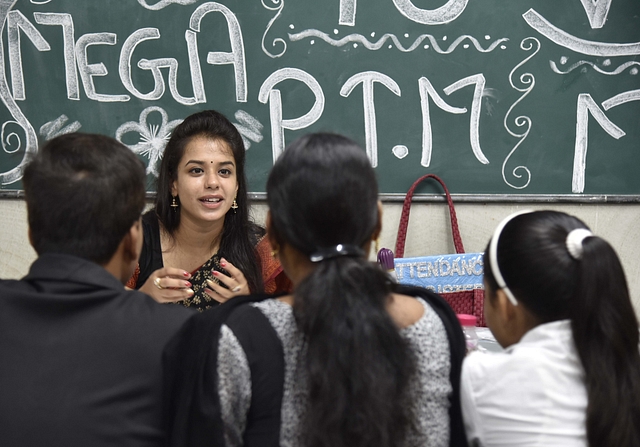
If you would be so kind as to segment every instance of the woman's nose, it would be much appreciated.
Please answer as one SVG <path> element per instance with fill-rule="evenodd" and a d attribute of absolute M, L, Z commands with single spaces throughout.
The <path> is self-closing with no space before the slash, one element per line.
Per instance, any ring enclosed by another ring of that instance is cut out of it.
<path fill-rule="evenodd" d="M 207 188 L 214 189 L 216 189 L 219 185 L 217 175 L 213 174 L 215 173 L 211 173 L 206 175 L 206 184 Z"/>

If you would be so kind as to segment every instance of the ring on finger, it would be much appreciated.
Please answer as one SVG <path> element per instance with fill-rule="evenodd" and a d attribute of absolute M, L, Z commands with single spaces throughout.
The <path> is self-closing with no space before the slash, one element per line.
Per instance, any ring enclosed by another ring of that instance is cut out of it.
<path fill-rule="evenodd" d="M 165 288 L 160 283 L 161 278 L 160 277 L 156 277 L 153 282 L 156 287 L 161 290 Z"/>
<path fill-rule="evenodd" d="M 232 289 L 232 292 L 236 293 L 240 291 L 242 288 L 242 286 L 238 285 Z"/>

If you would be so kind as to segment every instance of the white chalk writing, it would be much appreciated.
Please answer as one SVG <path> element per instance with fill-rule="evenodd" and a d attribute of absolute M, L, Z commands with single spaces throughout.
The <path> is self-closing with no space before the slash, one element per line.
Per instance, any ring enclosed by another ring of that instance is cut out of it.
<path fill-rule="evenodd" d="M 314 77 L 302 70 L 293 68 L 283 68 L 273 73 L 265 80 L 260 89 L 258 99 L 261 103 L 265 104 L 269 102 L 270 111 L 272 142 L 272 149 L 273 161 L 275 162 L 284 150 L 285 142 L 284 129 L 295 130 L 299 130 L 308 127 L 319 119 L 324 110 L 325 99 L 324 94 L 320 85 Z M 292 119 L 283 119 L 282 100 L 280 90 L 273 88 L 282 81 L 290 79 L 302 82 L 312 91 L 315 97 L 314 104 L 308 113 L 298 118 Z"/>
<path fill-rule="evenodd" d="M 581 94 L 578 98 L 576 135 L 574 157 L 574 161 L 572 181 L 572 192 L 577 193 L 584 193 L 585 183 L 586 160 L 588 145 L 588 128 L 589 114 L 595 118 L 598 123 L 609 135 L 616 139 L 623 137 L 626 133 L 607 118 L 603 111 L 599 108 L 593 99 L 590 94 Z M 603 102 L 602 106 L 605 111 L 607 111 L 614 107 L 633 101 L 640 101 L 640 90 L 634 90 L 621 93 Z"/>
<path fill-rule="evenodd" d="M 625 135 L 625 132 L 608 119 L 604 113 L 598 106 L 593 99 L 590 94 L 580 94 L 578 98 L 577 109 L 577 115 L 576 134 L 574 158 L 572 182 L 572 192 L 577 193 L 583 193 L 585 185 L 585 177 L 586 161 L 588 141 L 588 129 L 589 115 L 593 116 L 603 129 L 611 136 L 618 139 Z"/>
<path fill-rule="evenodd" d="M 396 82 L 388 76 L 379 72 L 367 71 L 352 76 L 345 82 L 340 91 L 340 95 L 344 97 L 348 97 L 357 85 L 363 84 L 363 106 L 365 122 L 365 140 L 366 152 L 373 167 L 377 167 L 378 163 L 378 149 L 377 134 L 376 117 L 374 101 L 374 83 L 379 83 L 385 86 L 397 96 L 401 96 L 401 92 L 400 88 Z"/>
<path fill-rule="evenodd" d="M 397 9 L 407 18 L 418 23 L 428 25 L 436 25 L 449 23 L 456 19 L 465 9 L 469 0 L 450 0 L 440 7 L 433 10 L 422 9 L 417 7 L 409 0 L 392 0 Z"/>
<path fill-rule="evenodd" d="M 354 26 L 356 19 L 356 4 L 357 0 L 340 0 L 339 24 L 341 25 Z"/>
<path fill-rule="evenodd" d="M 429 168 L 432 155 L 432 129 L 429 104 L 429 97 L 441 109 L 448 113 L 457 114 L 461 114 L 466 113 L 467 109 L 451 106 L 444 101 L 426 77 L 419 78 L 419 86 L 421 101 L 421 106 L 423 122 L 422 143 L 422 148 L 421 165 Z"/>
<path fill-rule="evenodd" d="M 202 5 L 195 10 L 190 21 L 190 26 L 192 30 L 199 32 L 201 22 L 204 16 L 211 12 L 218 12 L 222 13 L 226 20 L 228 25 L 231 48 L 231 52 L 209 52 L 207 56 L 207 64 L 216 65 L 233 64 L 235 73 L 236 97 L 237 102 L 247 102 L 247 88 L 246 65 L 244 53 L 244 46 L 241 28 L 236 16 L 230 9 L 225 6 L 215 2 L 210 2 Z"/>
<path fill-rule="evenodd" d="M 7 26 L 9 53 L 13 95 L 16 100 L 25 100 L 24 83 L 24 79 L 21 61 L 21 47 L 20 30 L 22 30 L 35 46 L 38 51 L 50 51 L 51 47 L 32 23 L 28 21 L 21 11 L 10 11 L 7 18 Z"/>
<path fill-rule="evenodd" d="M 67 91 L 67 97 L 72 100 L 80 100 L 78 77 L 76 67 L 75 45 L 74 26 L 72 16 L 66 13 L 41 13 L 35 12 L 34 17 L 37 24 L 50 26 L 55 25 L 62 27 L 63 37 L 63 51 L 65 70 L 65 75 Z M 21 60 L 15 63 L 22 65 Z"/>
<path fill-rule="evenodd" d="M 154 90 L 146 94 L 139 91 L 133 84 L 131 66 L 131 60 L 136 47 L 143 41 L 160 38 L 160 31 L 155 28 L 144 28 L 136 31 L 130 35 L 124 43 L 122 48 L 119 65 L 120 77 L 126 89 L 136 97 L 146 100 L 157 100 L 161 98 L 166 90 L 164 80 L 160 68 L 169 68 L 169 84 L 172 97 L 178 102 L 185 105 L 191 105 L 206 102 L 199 63 L 199 58 L 196 70 L 191 72 L 197 74 L 192 77 L 194 97 L 184 97 L 178 92 L 177 81 L 178 61 L 173 58 L 161 58 L 153 60 L 141 59 L 137 64 L 139 68 L 151 71 L 154 79 Z M 197 58 L 197 48 L 195 52 L 195 56 L 191 45 L 189 45 L 189 56 Z"/>
<path fill-rule="evenodd" d="M 97 102 L 100 113 L 118 118 L 116 137 L 125 139 L 135 153 L 149 159 L 148 174 L 155 175 L 169 134 L 179 120 L 169 120 L 167 115 L 188 113 L 189 109 L 215 108 L 231 115 L 247 149 L 267 150 L 275 162 L 284 149 L 289 133 L 309 128 L 361 133 L 370 163 L 387 176 L 389 158 L 395 167 L 421 163 L 413 168 L 440 169 L 442 161 L 457 163 L 447 145 L 438 145 L 442 134 L 455 130 L 455 147 L 466 146 L 466 127 L 470 146 L 464 155 L 485 166 L 497 156 L 502 160 L 501 173 L 478 165 L 478 176 L 495 171 L 493 182 L 519 191 L 529 187 L 533 172 L 539 185 L 546 166 L 537 153 L 522 153 L 534 126 L 537 133 L 549 132 L 540 125 L 549 121 L 520 110 L 530 103 L 540 112 L 547 89 L 534 89 L 537 83 L 564 76 L 555 87 L 570 107 L 571 122 L 576 119 L 575 146 L 562 139 L 567 155 L 573 155 L 572 193 L 584 193 L 591 116 L 611 136 L 620 140 L 626 131 L 636 139 L 637 131 L 627 118 L 607 110 L 639 99 L 636 74 L 640 73 L 640 42 L 599 42 L 595 31 L 622 17 L 619 10 L 608 19 L 612 0 L 573 0 L 572 4 L 590 41 L 562 30 L 533 9 L 525 9 L 512 37 L 497 36 L 499 27 L 464 29 L 486 12 L 467 0 L 440 0 L 437 7 L 422 0 L 380 0 L 390 7 L 380 13 L 394 15 L 410 25 L 377 19 L 364 23 L 372 16 L 361 9 L 375 6 L 356 0 L 334 0 L 333 8 L 308 4 L 301 13 L 283 0 L 263 0 L 248 7 L 221 1 L 173 0 L 139 0 L 128 7 L 137 21 L 109 28 L 109 23 L 100 23 L 99 32 L 87 32 L 87 23 L 98 23 L 96 7 L 73 14 L 53 11 L 74 4 L 69 0 L 32 0 L 19 3 L 15 0 L 0 0 L 3 34 L 0 38 L 3 76 L 0 80 L 0 97 L 11 116 L 0 120 L 2 151 L 14 168 L 0 174 L 1 184 L 19 181 L 25 161 L 37 150 L 36 135 L 45 140 L 95 124 L 93 117 L 75 113 L 61 97 L 72 101 Z M 324 116 L 326 92 L 332 110 L 358 102 L 362 85 L 362 112 L 353 119 L 364 122 L 364 130 L 342 122 L 333 129 L 331 117 Z M 534 30 L 560 49 L 559 57 L 534 67 L 529 62 L 540 50 L 540 40 L 527 36 Z M 33 125 L 17 105 L 33 111 L 38 94 L 60 110 L 34 113 Z M 394 135 L 383 122 L 397 123 L 398 110 L 406 116 L 407 130 Z M 508 63 L 509 77 L 500 72 L 503 56 L 519 58 Z M 602 78 L 614 76 L 625 83 L 602 87 Z M 132 106 L 139 121 L 122 118 Z M 446 116 L 454 126 L 441 125 L 443 114 L 466 116 Z M 114 8 L 107 16 L 124 19 Z M 555 169 L 568 177 L 568 166 Z M 416 74 L 408 83 L 404 71 Z M 68 118 L 82 115 L 82 123 Z M 127 134 L 138 132 L 138 142 Z M 508 78 L 511 89 L 502 86 Z M 316 12 L 330 11 L 320 18 Z M 449 25 L 459 18 L 460 26 Z M 266 16 L 255 19 L 256 11 Z M 616 60 L 620 55 L 632 60 Z M 38 83 L 40 73 L 46 82 Z M 172 23 L 164 28 L 168 16 Z"/>
<path fill-rule="evenodd" d="M 88 63 L 88 58 L 87 51 L 90 46 L 97 45 L 116 45 L 117 35 L 113 33 L 90 33 L 82 36 L 76 41 L 76 59 L 84 89 L 89 99 L 104 102 L 126 102 L 131 98 L 127 95 L 105 94 L 97 93 L 93 80 L 94 76 L 105 76 L 109 73 L 103 62 L 91 64 Z"/>
<path fill-rule="evenodd" d="M 402 159 L 406 157 L 409 153 L 408 147 L 404 145 L 397 145 L 392 148 L 392 152 L 398 159 Z"/>
<path fill-rule="evenodd" d="M 604 57 L 619 56 L 629 56 L 640 55 L 640 42 L 634 43 L 613 43 L 593 42 L 578 38 L 554 26 L 538 13 L 535 10 L 531 9 L 522 15 L 526 22 L 533 28 L 541 34 L 557 44 L 576 52 L 587 55 Z"/>
<path fill-rule="evenodd" d="M 603 27 L 607 17 L 611 4 L 612 0 L 580 0 L 587 14 L 588 18 L 591 28 L 595 29 Z"/>
<path fill-rule="evenodd" d="M 22 178 L 23 171 L 26 165 L 37 151 L 37 137 L 33 127 L 16 103 L 10 92 L 6 77 L 6 73 L 4 57 L 0 57 L 0 98 L 14 119 L 3 123 L 0 136 L 2 144 L 3 150 L 8 153 L 15 152 L 22 147 L 22 140 L 20 135 L 14 132 L 6 133 L 6 127 L 10 124 L 17 124 L 20 128 L 25 140 L 23 158 L 18 165 L 11 169 L 0 174 L 0 184 L 5 185 L 14 183 Z M 2 36 L 8 13 L 15 4 L 17 0 L 2 0 L 0 3 L 0 32 L 0 54 L 4 56 L 4 45 Z M 9 149 L 12 139 L 15 143 L 17 149 Z"/>
<path fill-rule="evenodd" d="M 460 89 L 470 85 L 475 85 L 470 116 L 470 143 L 475 157 L 483 164 L 488 164 L 489 161 L 481 150 L 479 136 L 481 102 L 484 92 L 486 82 L 483 74 L 476 74 L 460 80 L 445 88 L 444 92 L 448 95 Z"/>

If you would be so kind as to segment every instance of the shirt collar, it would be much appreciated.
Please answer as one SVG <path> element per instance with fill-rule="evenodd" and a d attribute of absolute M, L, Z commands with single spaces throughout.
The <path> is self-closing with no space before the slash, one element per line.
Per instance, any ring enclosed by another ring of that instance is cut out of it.
<path fill-rule="evenodd" d="M 69 282 L 81 284 L 98 286 L 113 289 L 122 289 L 124 286 L 121 282 L 101 266 L 91 261 L 72 255 L 52 253 L 46 253 L 38 257 L 38 258 L 32 265 L 27 275 L 22 279 L 31 282 L 44 280 L 51 281 Z"/>

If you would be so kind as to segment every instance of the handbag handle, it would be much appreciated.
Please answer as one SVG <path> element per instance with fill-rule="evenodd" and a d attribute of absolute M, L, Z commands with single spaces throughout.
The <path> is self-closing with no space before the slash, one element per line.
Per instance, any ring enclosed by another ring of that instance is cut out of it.
<path fill-rule="evenodd" d="M 440 183 L 444 190 L 449 209 L 450 215 L 452 234 L 456 253 L 461 254 L 465 253 L 459 230 L 455 209 L 449 192 L 443 180 L 433 174 L 426 174 L 415 181 L 407 193 L 404 200 L 398 231 L 394 256 L 396 258 L 403 258 L 409 219 L 411 204 L 415 189 L 420 183 L 426 179 L 431 178 Z"/>

